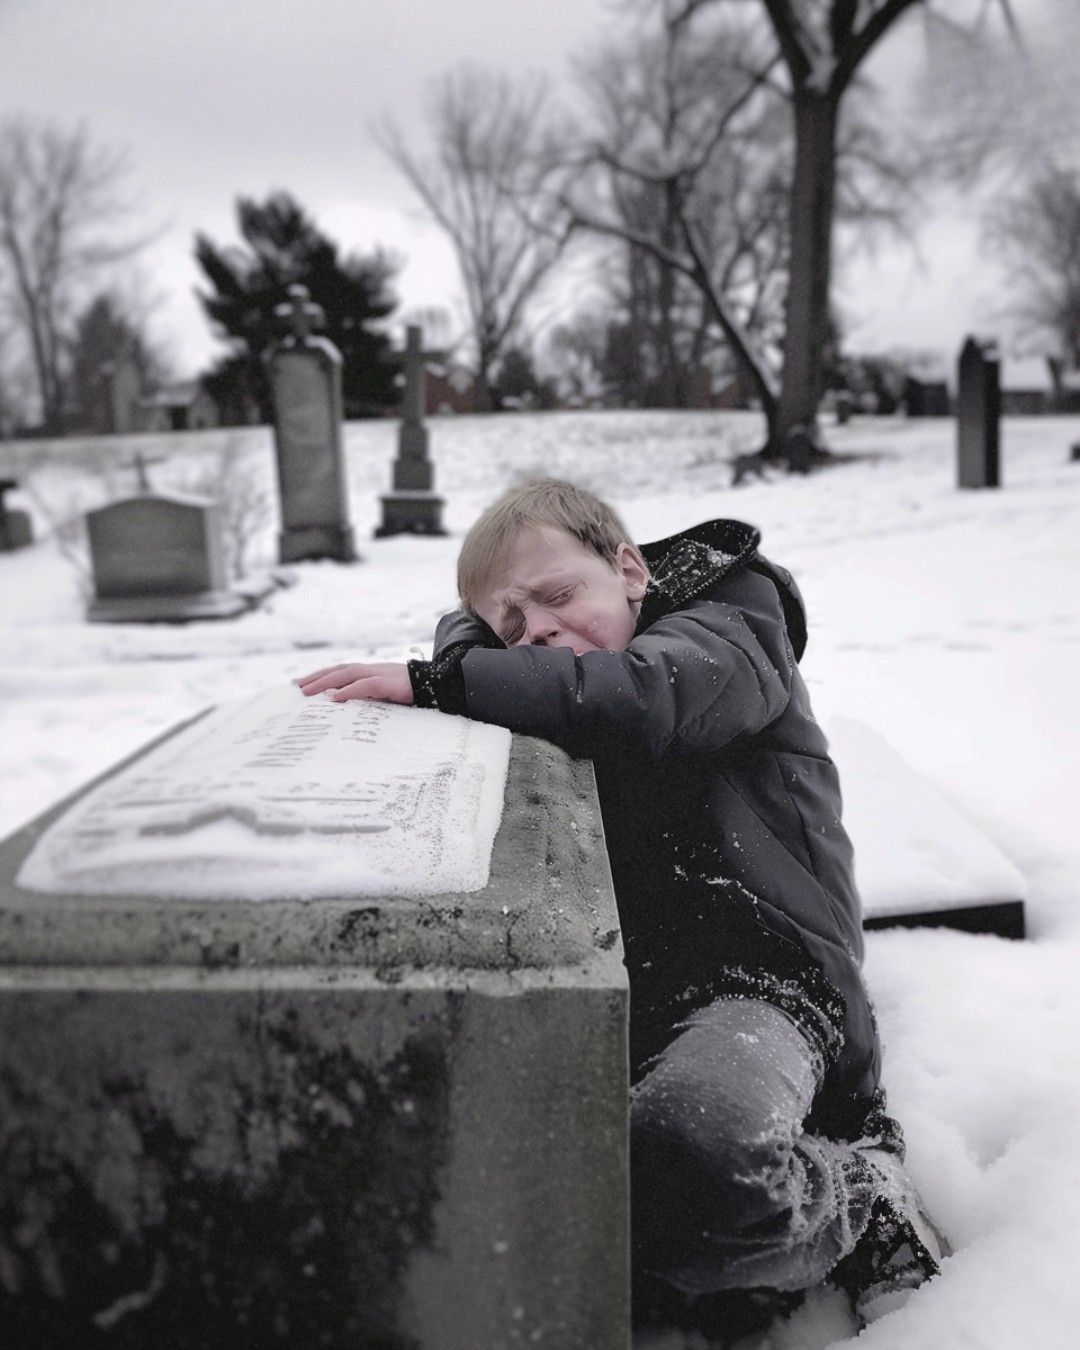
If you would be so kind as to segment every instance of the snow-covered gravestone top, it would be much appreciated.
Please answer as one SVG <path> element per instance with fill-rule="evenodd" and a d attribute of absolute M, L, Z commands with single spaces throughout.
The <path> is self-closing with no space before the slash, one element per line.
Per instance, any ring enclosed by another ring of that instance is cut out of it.
<path fill-rule="evenodd" d="M 307 699 L 290 685 L 222 705 L 83 797 L 45 832 L 23 865 L 17 884 L 39 892 L 96 895 L 153 895 L 198 900 L 265 900 L 367 895 L 404 896 L 479 890 L 487 884 L 492 846 L 500 822 L 511 738 L 506 730 L 426 710 L 375 703 Z"/>

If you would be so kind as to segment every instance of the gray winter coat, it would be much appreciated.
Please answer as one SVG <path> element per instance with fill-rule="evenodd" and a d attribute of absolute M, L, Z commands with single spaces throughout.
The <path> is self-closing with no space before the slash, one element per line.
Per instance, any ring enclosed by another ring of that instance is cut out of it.
<path fill-rule="evenodd" d="M 639 1075 L 691 1011 L 722 995 L 763 997 L 792 1013 L 829 1065 L 810 1124 L 836 1135 L 856 1135 L 878 1081 L 880 1050 L 861 975 L 861 913 L 852 873 L 852 849 L 842 826 L 839 781 L 798 667 L 806 635 L 803 602 L 789 574 L 757 554 L 758 531 L 737 521 L 713 521 L 641 549 L 652 572 L 635 635 L 625 650 L 585 652 L 531 645 L 507 650 L 486 626 L 459 611 L 439 621 L 434 661 L 409 664 L 417 701 L 536 736 L 593 759 L 624 938 L 632 998 L 631 1067 Z"/>

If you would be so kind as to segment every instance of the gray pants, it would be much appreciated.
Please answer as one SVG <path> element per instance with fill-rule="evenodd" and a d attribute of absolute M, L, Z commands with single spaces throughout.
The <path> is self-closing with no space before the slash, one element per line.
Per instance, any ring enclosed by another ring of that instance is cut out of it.
<path fill-rule="evenodd" d="M 760 1287 L 794 1291 L 818 1284 L 853 1247 L 867 1224 L 877 1185 L 857 1146 L 805 1133 L 802 1124 L 820 1087 L 823 1068 L 820 1056 L 790 1017 L 768 1003 L 746 999 L 722 999 L 695 1013 L 631 1093 L 632 1212 L 635 1260 L 640 1268 L 691 1294 Z"/>

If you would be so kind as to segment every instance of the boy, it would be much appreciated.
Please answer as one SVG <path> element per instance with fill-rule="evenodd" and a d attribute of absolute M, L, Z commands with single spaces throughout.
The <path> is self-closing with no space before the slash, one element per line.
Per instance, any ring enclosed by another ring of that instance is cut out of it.
<path fill-rule="evenodd" d="M 638 550 L 608 506 L 568 483 L 545 480 L 512 490 L 482 516 L 464 541 L 457 571 L 463 610 L 439 621 L 433 662 L 336 666 L 300 680 L 304 693 L 415 703 L 496 723 L 593 758 L 631 988 L 631 1153 L 635 1271 L 702 1301 L 736 1290 L 802 1291 L 827 1279 L 846 1290 L 864 1321 L 889 1309 L 938 1269 L 946 1244 L 923 1213 L 905 1170 L 900 1129 L 884 1112 L 877 1032 L 860 974 L 862 936 L 850 845 L 841 825 L 839 783 L 797 665 L 807 638 L 803 605 L 790 575 L 757 554 L 758 532 L 736 521 L 714 521 Z"/>

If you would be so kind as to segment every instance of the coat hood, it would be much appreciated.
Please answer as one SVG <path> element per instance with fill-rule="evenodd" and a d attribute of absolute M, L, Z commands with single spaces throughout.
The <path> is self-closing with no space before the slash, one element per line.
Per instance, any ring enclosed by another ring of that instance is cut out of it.
<path fill-rule="evenodd" d="M 789 635 L 796 659 L 801 659 L 807 639 L 805 610 L 797 587 L 789 572 L 759 555 L 760 532 L 753 526 L 736 520 L 720 519 L 705 522 L 685 531 L 639 547 L 650 569 L 650 581 L 642 604 L 638 632 L 649 626 L 660 616 L 708 592 L 727 575 L 747 568 L 768 578 L 776 587 L 782 604 Z"/>

